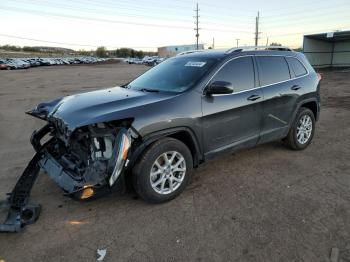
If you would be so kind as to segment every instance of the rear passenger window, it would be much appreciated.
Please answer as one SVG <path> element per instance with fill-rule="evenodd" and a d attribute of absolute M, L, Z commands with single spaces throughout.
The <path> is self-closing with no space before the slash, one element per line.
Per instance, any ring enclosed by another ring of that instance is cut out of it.
<path fill-rule="evenodd" d="M 237 92 L 246 90 L 251 89 L 255 87 L 255 80 L 253 62 L 251 57 L 242 57 L 233 60 L 227 63 L 215 76 L 211 82 L 219 81 L 223 81 L 232 83 L 234 92 Z"/>
<path fill-rule="evenodd" d="M 307 71 L 304 66 L 298 59 L 290 57 L 288 57 L 286 58 L 290 67 L 292 73 L 294 73 L 295 77 L 299 77 L 307 74 Z"/>
<path fill-rule="evenodd" d="M 290 78 L 290 74 L 288 66 L 286 61 L 284 57 L 276 56 L 272 56 L 266 57 L 268 56 L 264 57 L 257 57 L 257 60 L 259 64 L 259 71 L 260 81 L 262 86 L 268 85 L 291 79 Z"/>

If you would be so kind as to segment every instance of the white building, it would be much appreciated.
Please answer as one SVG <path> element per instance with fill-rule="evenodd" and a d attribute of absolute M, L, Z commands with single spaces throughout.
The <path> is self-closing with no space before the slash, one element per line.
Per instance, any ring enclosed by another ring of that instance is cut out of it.
<path fill-rule="evenodd" d="M 314 67 L 341 67 L 350 66 L 350 31 L 338 31 L 340 32 L 323 33 L 319 34 L 305 35 L 303 42 L 303 52 Z"/>
<path fill-rule="evenodd" d="M 172 46 L 158 47 L 158 56 L 167 58 L 170 57 L 174 56 L 180 53 L 188 51 L 196 50 L 196 45 L 176 45 Z M 203 44 L 199 44 L 198 48 L 199 50 L 203 50 L 204 49 L 204 45 Z"/>

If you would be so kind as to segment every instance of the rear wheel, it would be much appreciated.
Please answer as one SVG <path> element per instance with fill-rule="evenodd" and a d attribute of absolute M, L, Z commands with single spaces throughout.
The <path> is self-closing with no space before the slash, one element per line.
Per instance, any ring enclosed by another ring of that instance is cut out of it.
<path fill-rule="evenodd" d="M 148 202 L 155 203 L 165 202 L 173 199 L 183 191 L 190 180 L 193 168 L 193 162 L 191 153 L 187 146 L 180 141 L 172 138 L 164 138 L 151 145 L 143 154 L 133 169 L 133 181 L 134 187 L 139 196 Z"/>
<path fill-rule="evenodd" d="M 315 118 L 313 113 L 310 109 L 302 107 L 298 112 L 296 117 L 287 136 L 285 141 L 290 148 L 294 150 L 301 150 L 306 148 L 311 142 L 313 138 L 315 129 Z"/>

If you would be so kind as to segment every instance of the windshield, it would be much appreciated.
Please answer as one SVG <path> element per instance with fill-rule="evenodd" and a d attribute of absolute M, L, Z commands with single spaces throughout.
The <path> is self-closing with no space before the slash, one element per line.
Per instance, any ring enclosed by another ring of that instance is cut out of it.
<path fill-rule="evenodd" d="M 214 64 L 216 60 L 215 59 L 183 57 L 175 57 L 177 58 L 172 58 L 165 61 L 145 73 L 130 83 L 127 87 L 132 89 L 143 90 L 178 92 L 182 92 L 190 88 L 196 84 Z"/>

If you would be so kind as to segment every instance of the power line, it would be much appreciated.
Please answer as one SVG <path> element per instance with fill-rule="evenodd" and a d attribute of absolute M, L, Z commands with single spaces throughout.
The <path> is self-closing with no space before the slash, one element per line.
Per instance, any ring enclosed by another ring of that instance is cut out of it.
<path fill-rule="evenodd" d="M 150 18 L 150 16 L 147 16 L 143 15 L 146 11 L 150 11 L 151 9 L 147 8 L 144 8 L 148 6 L 139 7 L 141 6 L 133 6 L 132 8 L 128 8 L 124 6 L 119 6 L 121 5 L 116 6 L 112 4 L 106 5 L 98 3 L 97 4 L 95 0 L 88 6 L 99 7 L 97 6 L 110 10 L 112 6 L 113 7 L 117 8 L 119 12 L 120 9 L 122 9 L 135 11 L 140 10 L 141 13 L 142 11 L 142 15 L 133 15 L 135 17 L 146 17 Z M 289 20 L 285 19 L 288 15 L 288 13 L 284 14 L 284 16 L 282 12 L 282 14 L 275 14 L 272 16 L 265 16 L 261 19 L 268 20 L 265 22 L 269 23 L 273 23 L 275 22 L 270 22 L 271 18 L 278 21 L 280 20 L 284 22 Z M 229 15 L 224 15 L 222 11 L 220 11 L 220 17 L 229 17 L 231 21 L 233 19 L 237 21 L 242 21 L 242 23 L 249 24 L 251 24 L 246 21 L 250 18 L 245 15 L 245 19 L 237 19 L 238 15 L 232 16 L 231 12 Z M 161 8 L 165 10 L 167 10 L 167 19 L 170 14 L 169 10 L 170 11 L 174 11 L 174 9 L 166 7 L 158 7 L 160 6 L 155 7 L 151 4 L 152 12 L 155 8 Z M 211 16 L 212 12 L 211 11 L 209 15 L 205 15 L 205 17 L 210 18 L 217 19 L 217 17 L 213 16 Z M 86 2 L 83 2 L 81 3 L 84 3 L 84 8 L 78 6 L 78 10 L 87 9 L 86 6 Z M 185 22 L 190 21 L 187 19 L 176 19 L 176 20 Z M 311 11 L 320 10 L 319 6 L 318 8 L 313 7 Z M 302 10 L 297 12 L 297 15 L 306 11 L 305 9 Z M 329 8 L 333 7 L 334 8 L 339 8 L 339 6 L 334 6 L 334 5 L 329 7 Z M 213 24 L 215 24 L 210 21 L 208 21 L 208 23 Z M 187 10 L 182 7 L 181 8 L 185 11 Z M 281 18 L 275 17 L 277 16 L 282 16 Z M 96 8 L 92 9 L 88 9 L 91 10 L 96 10 Z M 203 11 L 200 13 L 205 14 Z M 30 0 L 29 3 L 33 3 Z M 49 2 L 51 6 L 53 4 Z M 71 9 L 67 8 L 65 9 L 69 10 Z M 310 13 L 310 10 L 306 12 Z M 329 15 L 327 12 L 325 15 Z M 234 22 L 236 26 L 237 22 Z M 218 25 L 222 25 L 224 24 L 216 24 Z M 232 26 L 230 25 L 224 25 L 226 26 Z M 27 0 L 21 0 L 24 1 L 29 1 Z M 127 15 L 131 17 L 133 16 L 129 15 Z M 18 0 L 13 0 L 16 1 L 20 1 Z M 78 0 L 74 0 L 77 1 L 82 1 Z M 56 6 L 58 5 L 55 2 Z M 88 0 L 86 1 L 90 1 L 92 0 Z M 227 8 L 225 7 L 225 9 L 229 9 Z M 180 14 L 176 14 L 177 16 Z M 115 14 L 114 11 L 113 14 Z"/>
<path fill-rule="evenodd" d="M 106 23 L 123 24 L 138 26 L 151 27 L 171 28 L 182 29 L 190 29 L 190 27 L 185 26 L 173 25 L 169 25 L 150 23 L 139 22 L 131 21 L 113 20 L 102 18 L 89 18 L 75 15 L 63 14 L 58 14 L 56 13 L 43 11 L 29 10 L 21 8 L 4 8 L 0 7 L 1 10 L 17 12 L 32 13 L 30 14 L 34 13 L 39 15 L 43 15 L 51 17 L 63 17 L 73 19 L 88 21 L 94 21 Z M 210 32 L 211 31 L 229 32 L 234 33 L 251 33 L 248 31 L 237 31 L 221 29 L 207 28 L 201 28 Z"/>
<path fill-rule="evenodd" d="M 136 12 L 140 11 L 143 14 L 137 13 L 133 13 L 133 16 L 144 17 L 151 17 L 149 16 L 145 16 L 144 13 L 153 12 L 155 8 L 158 9 L 162 9 L 166 11 L 166 16 L 161 18 L 168 18 L 171 13 L 175 9 L 166 7 L 160 7 L 158 6 L 154 8 L 151 4 L 151 8 L 146 7 L 134 6 L 130 8 L 123 6 L 106 5 L 94 2 L 88 6 L 92 6 L 95 8 L 87 8 L 85 1 L 80 3 L 84 3 L 84 7 L 74 6 L 75 2 L 80 0 L 75 0 L 72 5 L 63 4 L 59 3 L 59 4 L 56 3 L 46 2 L 47 5 L 55 8 L 56 7 L 63 8 L 66 10 L 72 10 L 74 9 L 79 11 L 84 10 L 91 10 L 96 11 L 96 7 L 101 9 L 101 8 L 111 13 L 111 8 L 116 8 L 117 13 L 122 15 L 126 13 L 120 13 L 119 10 L 126 10 Z M 234 21 L 240 21 L 243 23 L 247 24 L 248 21 L 245 15 L 245 19 L 236 19 L 237 16 L 232 17 L 232 14 L 223 15 L 221 11 L 221 17 L 225 17 L 229 18 Z M 18 2 L 29 1 L 30 4 L 33 4 L 33 2 L 26 0 L 12 0 Z M 206 15 L 207 19 L 208 18 L 218 19 L 214 16 Z M 175 19 L 179 21 L 184 21 L 186 22 L 191 20 L 185 19 Z M 182 6 L 183 11 L 187 11 Z M 117 14 L 113 10 L 113 15 Z M 179 14 L 177 13 L 175 14 L 178 18 Z M 131 16 L 130 14 L 127 16 Z M 209 13 L 212 14 L 212 12 Z M 86 0 L 89 1 L 91 0 Z M 13 6 L 16 7 L 18 6 Z"/>
<path fill-rule="evenodd" d="M 0 36 L 11 38 L 26 40 L 44 43 L 57 44 L 65 45 L 70 46 L 90 47 L 95 48 L 100 47 L 96 45 L 79 44 L 77 43 L 64 42 L 52 41 L 40 39 L 33 38 L 29 38 L 17 36 L 13 35 L 5 34 L 0 33 Z M 133 46 L 128 48 L 138 48 L 142 49 L 143 48 L 145 49 L 158 48 L 153 46 L 154 47 L 147 46 L 149 47 L 141 46 Z M 109 47 L 112 49 L 117 49 L 122 47 L 120 47 L 110 46 L 106 46 Z"/>
<path fill-rule="evenodd" d="M 312 1 L 314 2 L 309 1 L 304 3 L 303 4 L 302 6 L 298 5 L 293 5 L 295 6 L 281 8 L 273 9 L 269 8 L 268 11 L 266 8 L 265 12 L 271 12 L 283 10 L 288 10 L 288 12 L 279 12 L 277 15 L 282 15 L 284 16 L 290 14 L 298 13 L 299 14 L 304 13 L 308 13 L 309 15 L 311 11 L 313 14 L 315 10 L 327 9 L 327 10 L 331 8 L 336 8 L 340 6 L 339 4 L 337 5 L 336 5 L 333 3 L 330 5 L 320 7 L 320 5 L 316 5 L 313 3 L 322 3 L 322 1 Z M 292 9 L 299 9 L 302 8 L 302 10 L 300 10 L 289 12 Z M 342 0 L 346 2 L 340 4 L 347 4 L 350 2 L 347 0 Z M 275 17 L 276 15 L 277 14 L 273 14 L 275 15 L 263 16 L 266 17 Z M 311 5 L 309 4 L 313 5 L 311 7 L 307 8 L 307 5 Z M 325 2 L 328 3 L 329 3 L 329 1 Z"/>

